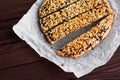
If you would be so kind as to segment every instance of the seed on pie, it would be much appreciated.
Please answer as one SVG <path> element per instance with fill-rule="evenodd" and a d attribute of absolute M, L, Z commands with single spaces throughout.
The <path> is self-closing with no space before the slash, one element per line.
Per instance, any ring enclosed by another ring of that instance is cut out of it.
<path fill-rule="evenodd" d="M 45 17 L 40 19 L 41 28 L 43 31 L 44 32 L 45 32 L 50 29 L 59 24 L 72 18 L 83 13 L 96 7 L 97 6 L 99 6 L 101 4 L 106 3 L 102 1 L 104 0 L 91 0 L 93 1 L 87 0 L 79 0 L 79 1 L 73 4 L 69 5 L 69 6 L 64 8 L 59 11 L 53 13 Z"/>
<path fill-rule="evenodd" d="M 99 5 L 99 9 L 98 7 L 88 11 L 89 12 L 86 12 L 68 21 L 63 23 L 64 24 L 59 25 L 47 32 L 46 33 L 47 38 L 50 43 L 53 44 L 57 41 L 66 36 L 72 32 L 73 32 L 86 26 L 99 19 L 107 15 L 112 12 L 111 9 L 103 4 L 104 5 Z"/>
<path fill-rule="evenodd" d="M 89 32 L 84 33 L 74 40 L 66 45 L 61 49 L 58 51 L 57 50 L 57 55 L 62 56 L 64 56 L 72 58 L 76 58 L 83 55 L 85 53 L 95 47 L 100 41 L 100 38 L 103 40 L 108 34 L 110 32 L 114 17 L 114 13 L 112 13 L 104 19 L 94 27 L 88 31 Z M 108 30 L 104 31 L 104 29 L 105 28 Z M 99 40 L 95 39 L 98 38 Z M 89 36 L 91 37 L 88 37 Z"/>
<path fill-rule="evenodd" d="M 39 10 L 39 16 L 42 17 L 46 16 L 47 15 L 60 9 L 61 8 L 62 8 L 71 4 L 80 0 L 45 0 L 41 6 Z"/>

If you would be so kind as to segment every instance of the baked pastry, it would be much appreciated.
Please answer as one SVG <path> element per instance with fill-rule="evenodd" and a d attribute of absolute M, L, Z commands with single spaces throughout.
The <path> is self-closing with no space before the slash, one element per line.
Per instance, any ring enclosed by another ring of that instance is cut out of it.
<path fill-rule="evenodd" d="M 58 10 L 64 7 L 66 7 L 71 4 L 80 0 L 45 0 L 41 6 L 39 10 L 39 15 L 41 19 L 43 17 Z"/>
<path fill-rule="evenodd" d="M 72 4 L 64 8 L 63 8 L 60 10 L 51 14 L 46 16 L 46 17 L 40 19 L 41 28 L 43 32 L 45 32 L 50 29 L 62 23 L 63 22 L 68 20 L 72 18 L 85 12 L 91 9 L 95 8 L 95 7 L 105 3 L 103 0 L 91 0 L 93 1 L 89 0 L 79 0 L 79 1 Z"/>
<path fill-rule="evenodd" d="M 68 21 L 63 23 L 64 24 L 59 25 L 47 32 L 46 31 L 46 36 L 48 40 L 51 44 L 53 44 L 60 39 L 64 37 L 72 32 L 73 32 L 86 26 L 99 19 L 111 13 L 112 11 L 108 5 L 107 4 L 104 4 L 100 5 L 96 7 L 95 8 L 88 11 L 80 15 L 79 15 L 76 17 Z"/>
<path fill-rule="evenodd" d="M 98 24 L 81 35 L 77 38 L 67 44 L 61 49 L 56 52 L 58 56 L 64 56 L 72 58 L 76 58 L 83 55 L 85 53 L 93 48 L 102 40 L 107 36 L 109 32 L 110 32 L 114 17 L 114 12 L 111 8 L 107 0 L 45 0 L 45 1 L 41 6 L 39 10 L 40 24 L 41 29 L 45 35 L 49 43 L 53 44 L 64 37 L 71 33 L 88 25 L 100 19 L 102 19 Z M 103 19 L 102 18 L 106 16 L 108 16 L 107 17 Z"/>
<path fill-rule="evenodd" d="M 104 19 L 94 27 L 87 32 L 81 35 L 77 38 L 63 47 L 63 48 L 58 51 L 57 50 L 57 55 L 62 56 L 66 56 L 72 58 L 76 58 L 83 55 L 83 54 L 87 52 L 93 48 L 102 40 L 107 36 L 109 32 L 110 32 L 114 17 L 114 13 L 112 13 Z"/>

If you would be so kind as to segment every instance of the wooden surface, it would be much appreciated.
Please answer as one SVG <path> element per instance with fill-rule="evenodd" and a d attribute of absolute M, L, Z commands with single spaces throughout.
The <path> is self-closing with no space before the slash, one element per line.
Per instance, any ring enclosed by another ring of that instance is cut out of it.
<path fill-rule="evenodd" d="M 12 30 L 12 26 L 17 23 L 20 19 L 27 11 L 35 1 L 36 0 L 1 0 L 0 3 L 0 80 L 120 80 L 120 46 L 112 58 L 106 65 L 94 70 L 93 72 L 83 77 L 78 79 L 71 73 L 66 73 L 54 64 L 45 59 L 39 57 L 37 53 L 24 42 L 17 37 Z"/>

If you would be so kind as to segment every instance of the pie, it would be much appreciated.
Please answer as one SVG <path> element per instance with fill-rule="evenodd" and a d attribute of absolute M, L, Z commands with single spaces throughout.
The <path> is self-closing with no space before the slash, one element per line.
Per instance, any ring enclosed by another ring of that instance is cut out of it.
<path fill-rule="evenodd" d="M 85 32 L 77 38 L 67 44 L 62 48 L 55 53 L 60 56 L 64 56 L 72 58 L 76 58 L 83 55 L 83 54 L 87 52 L 96 46 L 102 40 L 107 36 L 111 29 L 112 24 L 114 19 L 115 12 L 111 9 L 110 4 L 106 1 L 108 0 L 45 0 L 41 6 L 40 5 L 39 13 L 40 23 L 40 27 L 46 38 L 50 44 L 54 44 L 59 40 L 74 32 L 83 28 L 91 24 L 100 19 L 103 19 L 95 26 L 94 26 L 86 32 Z"/>
<path fill-rule="evenodd" d="M 84 33 L 74 40 L 66 45 L 61 49 L 58 51 L 57 50 L 57 55 L 62 56 L 66 56 L 72 58 L 76 58 L 83 55 L 83 54 L 87 52 L 93 48 L 102 40 L 107 36 L 111 29 L 112 24 L 114 17 L 113 18 L 114 14 L 115 13 L 112 13 L 100 22 L 94 27 L 85 33 Z"/>
<path fill-rule="evenodd" d="M 112 12 L 112 11 L 109 7 L 104 5 L 103 3 L 102 5 L 98 6 L 95 8 L 86 12 L 87 13 L 84 13 L 66 22 L 64 22 L 64 23 L 59 25 L 47 32 L 46 31 L 46 36 L 48 40 L 51 44 L 53 44 L 60 39 L 66 36 L 72 32 L 73 32 L 86 26 L 99 19 L 105 16 L 106 16 Z"/>
<path fill-rule="evenodd" d="M 100 5 L 100 4 L 104 4 L 105 2 L 102 1 L 104 0 L 91 0 L 93 1 L 89 0 L 78 0 L 78 2 L 75 2 L 75 3 L 68 6 L 59 10 L 60 11 L 55 12 L 51 14 L 46 15 L 46 17 L 41 18 L 40 21 L 42 31 L 45 32 L 50 29 L 60 24 L 65 21 L 67 21 L 72 18 L 83 13 L 88 11 L 89 10 L 94 8 Z M 43 13 L 45 12 L 41 12 L 41 14 Z M 43 6 L 40 7 L 43 8 Z M 58 1 L 60 0 L 55 0 Z M 48 11 L 47 9 L 46 11 Z"/>
<path fill-rule="evenodd" d="M 48 16 L 47 15 L 57 11 L 60 9 L 65 7 L 78 1 L 81 1 L 79 0 L 45 0 L 41 6 L 39 10 L 39 13 L 40 17 Z"/>

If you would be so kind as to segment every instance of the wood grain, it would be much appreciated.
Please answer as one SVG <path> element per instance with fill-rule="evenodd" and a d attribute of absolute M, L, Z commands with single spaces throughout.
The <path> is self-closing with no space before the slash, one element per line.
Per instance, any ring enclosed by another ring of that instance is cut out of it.
<path fill-rule="evenodd" d="M 96 69 L 91 73 L 85 76 L 78 79 L 71 73 L 66 73 L 57 66 L 51 62 L 43 58 L 39 57 L 39 55 L 23 41 L 17 37 L 15 33 L 13 32 L 12 27 L 15 24 L 19 21 L 21 17 L 25 14 L 35 1 L 36 0 L 1 0 L 0 3 L 0 80 L 120 80 L 120 47 L 119 47 L 110 61 L 105 65 L 101 67 Z"/>

